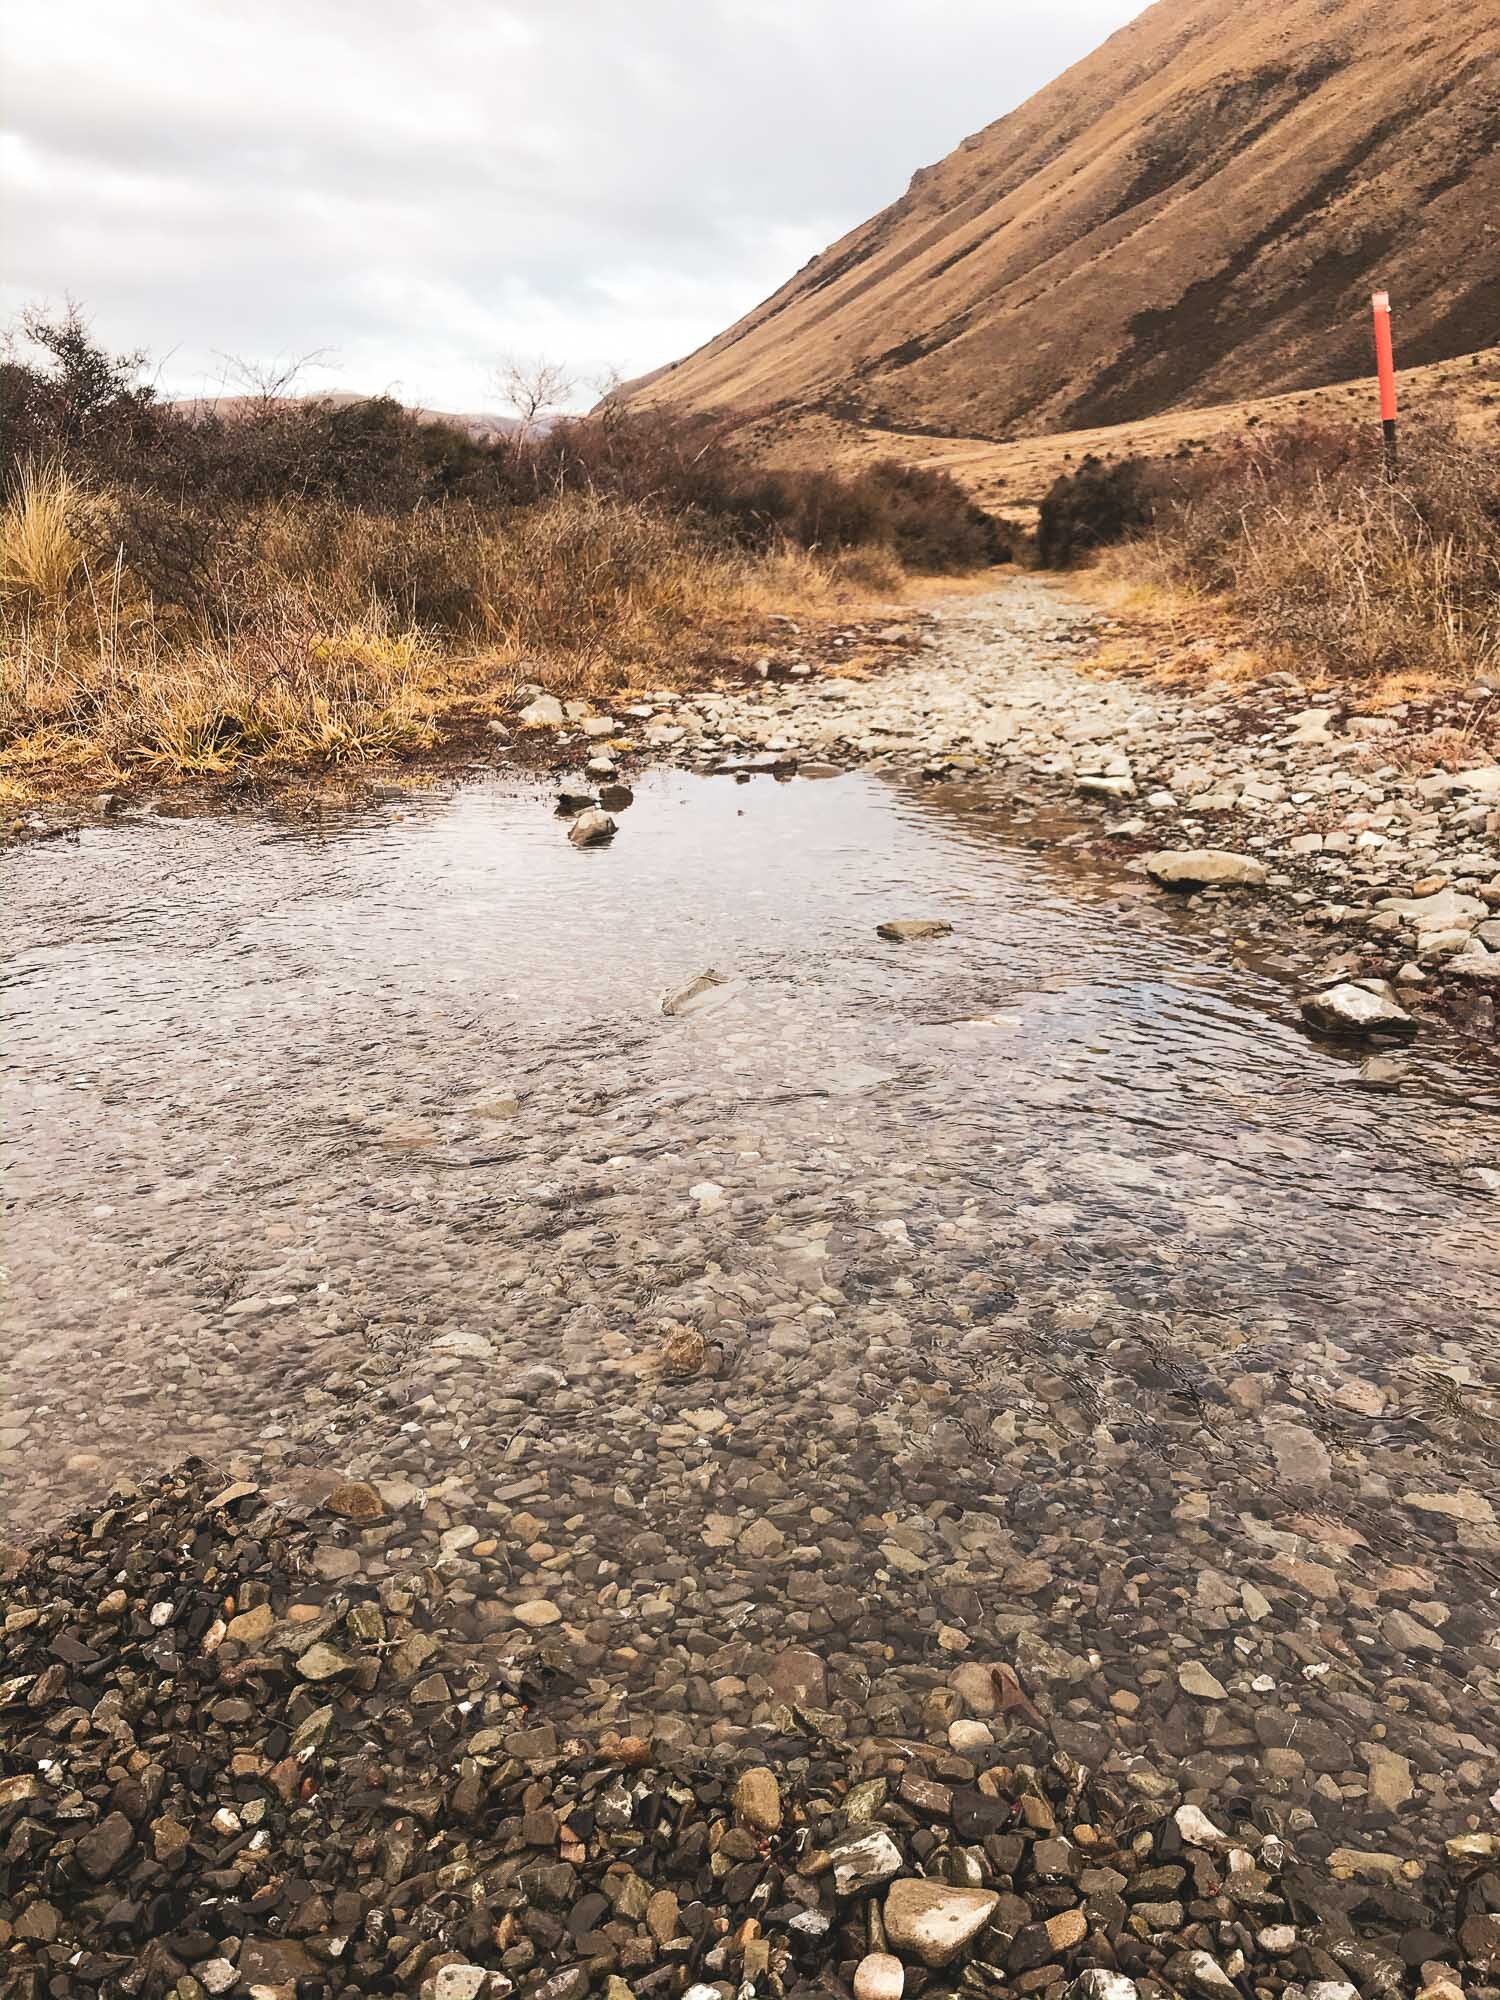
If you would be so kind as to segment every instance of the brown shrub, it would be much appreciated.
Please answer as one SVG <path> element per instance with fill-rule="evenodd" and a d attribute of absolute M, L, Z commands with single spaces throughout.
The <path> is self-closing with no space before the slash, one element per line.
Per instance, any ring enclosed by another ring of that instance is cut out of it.
<path fill-rule="evenodd" d="M 1493 450 L 1463 440 L 1445 426 L 1408 427 L 1398 480 L 1384 478 L 1378 441 L 1356 426 L 1306 424 L 1267 430 L 1186 463 L 1154 467 L 1146 477 L 1154 496 L 1154 526 L 1119 559 L 1137 574 L 1220 594 L 1231 602 L 1262 651 L 1298 668 L 1356 680 L 1393 675 L 1453 681 L 1500 668 L 1500 464 Z"/>

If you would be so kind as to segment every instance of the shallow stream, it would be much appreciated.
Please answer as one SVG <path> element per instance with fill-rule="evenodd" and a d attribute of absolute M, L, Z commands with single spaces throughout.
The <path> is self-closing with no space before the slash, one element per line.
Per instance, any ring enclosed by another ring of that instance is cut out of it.
<path fill-rule="evenodd" d="M 1247 1663 L 1302 1617 L 1468 1703 L 1491 1655 L 1500 1543 L 1500 1078 L 1414 1052 L 1396 1091 L 1363 1088 L 1359 1053 L 1308 1040 L 1286 983 L 1154 890 L 1088 861 L 1063 824 L 1019 817 L 981 787 L 900 786 L 867 776 L 752 783 L 660 772 L 643 781 L 611 847 L 575 849 L 543 790 L 488 781 L 297 826 L 248 817 L 132 821 L 8 859 L 4 1149 L 14 1346 L 0 1446 L 13 1532 L 33 1533 L 149 1466 L 191 1450 L 273 1481 L 314 1463 L 447 1490 L 506 1519 L 527 1491 L 541 1583 L 586 1622 L 599 1578 L 556 1550 L 619 1545 L 647 1519 L 688 1558 L 733 1545 L 746 1504 L 769 1509 L 783 1542 L 646 1600 L 664 1626 L 818 1634 L 817 1593 L 849 1585 L 919 1657 L 952 1622 L 1099 1633 L 1090 1574 L 1135 1552 L 1167 1592 L 1149 1644 L 1227 1644 Z M 665 1378 L 653 1357 L 684 1326 L 706 1341 L 696 1379 Z M 887 944 L 875 926 L 895 916 L 950 919 L 950 937 Z M 1000 1603 L 968 1587 L 985 1531 L 1000 1535 Z M 727 981 L 675 1015 L 661 1003 L 711 967 Z M 1430 1758 L 1439 1809 L 1457 1759 L 1452 1743 Z M 1275 1617 L 1234 1608 L 1251 1573 Z"/>

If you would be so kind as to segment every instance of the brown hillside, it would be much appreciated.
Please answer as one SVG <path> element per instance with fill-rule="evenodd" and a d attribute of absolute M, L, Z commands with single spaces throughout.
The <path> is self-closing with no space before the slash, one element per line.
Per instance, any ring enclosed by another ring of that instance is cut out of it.
<path fill-rule="evenodd" d="M 1391 286 L 1401 362 L 1430 363 L 1500 338 L 1500 0 L 1162 0 L 1023 105 L 914 176 L 907 194 L 810 262 L 772 298 L 692 356 L 629 387 L 628 396 L 698 408 L 739 408 L 878 430 L 984 439 L 1136 421 L 1160 411 L 1325 384 L 1358 374 L 1368 362 L 1367 294 L 1374 283 Z"/>

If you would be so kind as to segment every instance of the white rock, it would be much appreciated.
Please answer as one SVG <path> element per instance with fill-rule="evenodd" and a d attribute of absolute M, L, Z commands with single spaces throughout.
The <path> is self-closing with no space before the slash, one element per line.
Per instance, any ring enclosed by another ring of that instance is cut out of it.
<path fill-rule="evenodd" d="M 1092 1968 L 1079 1975 L 1068 1989 L 1067 2000 L 1138 2000 L 1138 1989 L 1134 1981 L 1122 1973 L 1102 1968 Z"/>
<path fill-rule="evenodd" d="M 472 1964 L 445 1965 L 438 1971 L 434 1984 L 434 2000 L 478 2000 L 487 1993 L 490 1974 L 486 1968 Z"/>
<path fill-rule="evenodd" d="M 1472 946 L 1464 954 L 1447 959 L 1444 970 L 1450 975 L 1470 980 L 1489 982 L 1500 981 L 1500 952 L 1479 953 Z"/>
<path fill-rule="evenodd" d="M 535 698 L 519 715 L 519 722 L 533 726 L 559 726 L 566 720 L 563 704 L 554 696 L 544 694 Z"/>
<path fill-rule="evenodd" d="M 1377 906 L 1382 910 L 1391 911 L 1415 925 L 1419 932 L 1445 932 L 1455 929 L 1468 930 L 1484 918 L 1487 907 L 1478 899 L 1448 887 L 1426 896 L 1411 898 L 1383 898 Z"/>
<path fill-rule="evenodd" d="M 1328 1032 L 1356 1034 L 1409 1036 L 1417 1032 L 1416 1021 L 1391 999 L 1361 983 L 1345 982 L 1303 997 L 1300 1006 L 1303 1017 L 1313 1026 Z"/>
<path fill-rule="evenodd" d="M 901 1850 L 889 1832 L 881 1827 L 862 1832 L 850 1831 L 830 1844 L 829 1851 L 833 1869 L 835 1892 L 841 1896 L 854 1895 L 893 1880 L 904 1864 Z"/>
<path fill-rule="evenodd" d="M 1187 1955 L 1186 1964 L 1187 1978 L 1191 1989 L 1205 2000 L 1241 2000 L 1238 1989 L 1218 1962 L 1207 1951 L 1195 1950 Z"/>
<path fill-rule="evenodd" d="M 874 1952 L 866 1955 L 858 1964 L 853 1979 L 854 2000 L 901 2000 L 905 1982 L 904 1968 L 899 1959 L 888 1953 Z"/>
<path fill-rule="evenodd" d="M 1234 1844 L 1231 1837 L 1218 1828 L 1199 1807 L 1184 1805 L 1178 1808 L 1174 1816 L 1178 1831 L 1186 1843 L 1207 1850 L 1227 1848 Z"/>
<path fill-rule="evenodd" d="M 951 1748 L 958 1754 L 969 1757 L 982 1753 L 993 1747 L 995 1739 L 989 1727 L 982 1721 L 959 1719 L 949 1725 L 948 1740 Z"/>
<path fill-rule="evenodd" d="M 1151 879 L 1162 886 L 1187 889 L 1210 886 L 1234 886 L 1257 887 L 1265 884 L 1267 873 L 1265 866 L 1252 858 L 1225 850 L 1207 849 L 1175 849 L 1158 851 L 1145 857 L 1145 869 Z"/>
<path fill-rule="evenodd" d="M 996 1892 L 973 1888 L 963 1888 L 918 1878 L 904 1878 L 891 1883 L 883 1910 L 887 1941 L 898 1950 L 914 1956 L 931 1969 L 946 1966 L 981 1933 L 1000 1900 Z"/>

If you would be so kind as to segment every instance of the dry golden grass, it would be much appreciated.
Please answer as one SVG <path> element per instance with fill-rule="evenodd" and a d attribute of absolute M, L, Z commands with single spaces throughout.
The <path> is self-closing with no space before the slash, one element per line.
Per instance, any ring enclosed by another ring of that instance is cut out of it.
<path fill-rule="evenodd" d="M 1500 490 L 1492 453 L 1445 426 L 1412 436 L 1396 484 L 1347 446 L 1349 434 L 1333 428 L 1270 433 L 1255 447 L 1198 467 L 1164 492 L 1153 529 L 1100 555 L 1091 573 L 1093 594 L 1123 618 L 1186 644 L 1206 636 L 1228 650 L 1238 635 L 1245 665 L 1290 669 L 1308 687 L 1354 692 L 1367 708 L 1430 699 L 1500 672 Z M 1215 662 L 1220 677 L 1238 678 L 1233 661 Z"/>
<path fill-rule="evenodd" d="M 350 767 L 432 748 L 455 713 L 499 713 L 519 680 L 535 681 L 568 695 L 603 696 L 635 683 L 680 684 L 700 676 L 714 648 L 721 664 L 777 610 L 819 617 L 868 596 L 900 594 L 900 567 L 879 550 L 823 560 L 799 549 L 754 556 L 712 548 L 680 523 L 626 502 L 575 495 L 499 517 L 454 507 L 398 518 L 281 502 L 239 515 L 206 560 L 199 611 L 158 610 L 128 563 L 108 556 L 111 495 L 86 492 L 55 466 L 27 471 L 0 512 L 0 769 L 13 801 L 53 787 L 116 783 L 133 774 L 221 776 L 247 768 Z"/>

